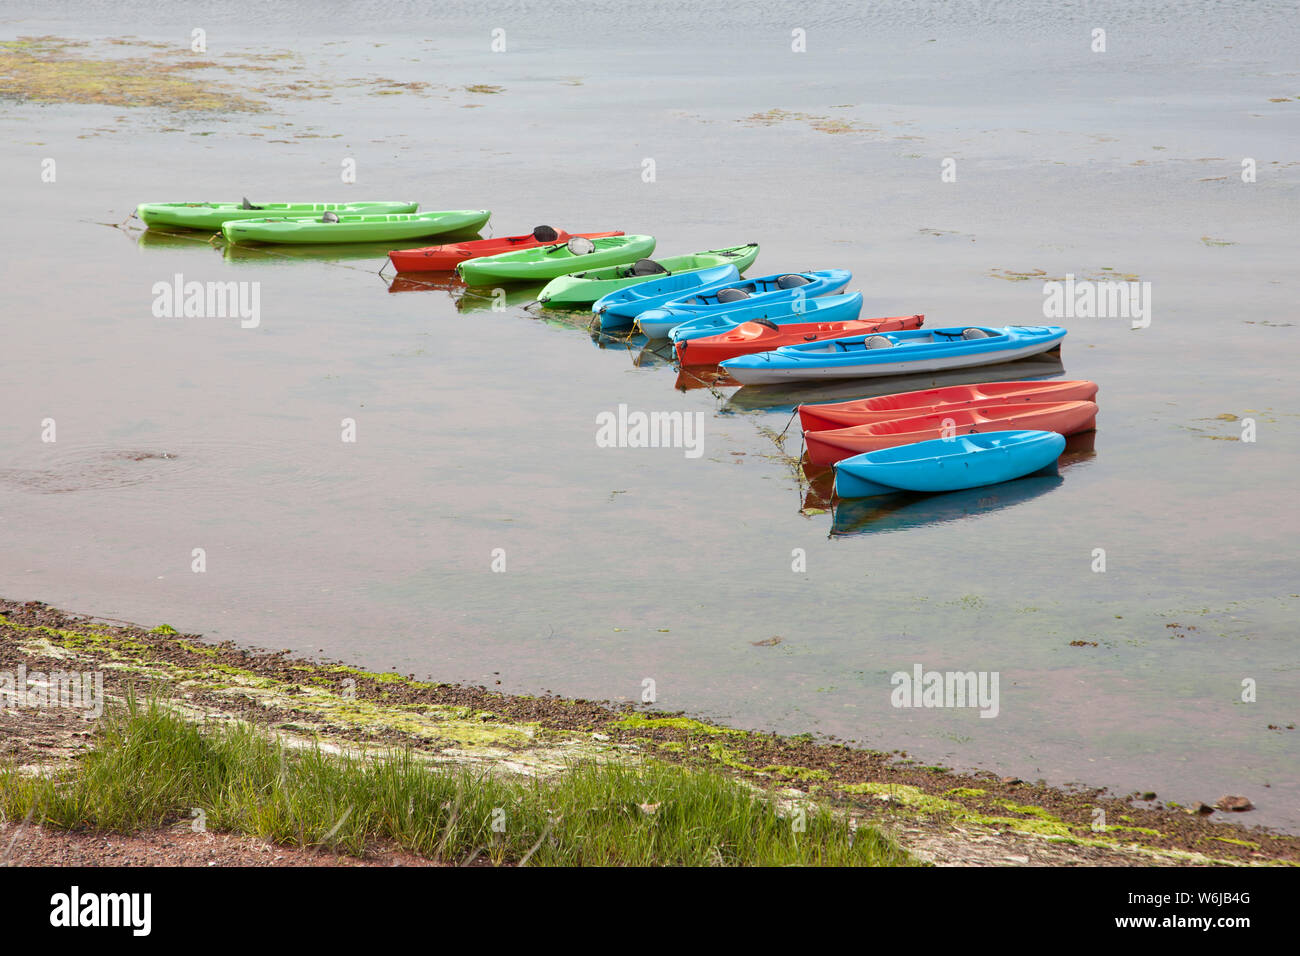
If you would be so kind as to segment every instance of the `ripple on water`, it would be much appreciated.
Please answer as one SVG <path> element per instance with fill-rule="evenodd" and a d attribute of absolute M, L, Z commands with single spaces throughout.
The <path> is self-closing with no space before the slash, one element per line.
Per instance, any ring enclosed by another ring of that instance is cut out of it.
<path fill-rule="evenodd" d="M 128 487 L 169 478 L 193 467 L 193 462 L 170 450 L 133 447 L 98 447 L 54 452 L 50 464 L 42 468 L 0 468 L 0 484 L 42 494 L 65 494 L 85 491 Z"/>
<path fill-rule="evenodd" d="M 46 447 L 38 465 L 0 468 L 0 488 L 39 494 L 69 494 L 127 489 L 160 482 L 180 490 L 195 490 L 195 485 L 208 485 L 207 492 L 243 497 L 256 487 L 260 493 L 279 486 L 310 497 L 314 492 L 340 491 L 340 484 L 349 484 L 349 471 L 329 456 L 308 448 L 294 449 L 279 442 L 197 439 L 161 446 L 102 444 L 63 448 Z"/>

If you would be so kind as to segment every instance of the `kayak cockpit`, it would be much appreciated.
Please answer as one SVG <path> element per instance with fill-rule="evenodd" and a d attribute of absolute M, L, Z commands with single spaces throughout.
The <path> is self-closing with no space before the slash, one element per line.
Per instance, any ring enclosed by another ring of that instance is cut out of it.
<path fill-rule="evenodd" d="M 973 327 L 968 328 L 925 331 L 909 331 L 885 335 L 881 334 L 830 341 L 826 343 L 826 347 L 808 346 L 803 349 L 810 352 L 828 352 L 851 353 L 880 350 L 901 349 L 966 342 L 995 343 L 1009 340 L 1009 334 L 1001 330 Z"/>

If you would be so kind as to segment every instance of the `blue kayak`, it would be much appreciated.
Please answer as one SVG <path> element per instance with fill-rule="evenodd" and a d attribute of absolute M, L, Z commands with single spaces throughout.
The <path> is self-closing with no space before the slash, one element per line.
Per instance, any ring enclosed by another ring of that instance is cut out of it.
<path fill-rule="evenodd" d="M 985 486 L 1016 479 L 1042 470 L 1055 462 L 1065 448 L 1066 439 L 1056 432 L 1020 430 L 978 433 L 924 441 L 874 451 L 847 458 L 835 464 L 835 492 L 840 498 L 863 497 L 900 491 L 947 492 Z"/>
<path fill-rule="evenodd" d="M 729 284 L 725 286 L 668 302 L 662 308 L 639 313 L 636 318 L 636 326 L 651 339 L 664 337 L 687 316 L 707 313 L 714 314 L 752 306 L 759 303 L 798 302 L 840 291 L 853 277 L 848 270 L 822 270 L 802 273 L 775 274 Z"/>
<path fill-rule="evenodd" d="M 862 293 L 852 292 L 807 299 L 786 299 L 766 300 L 760 297 L 752 304 L 739 308 L 701 313 L 691 312 L 673 313 L 672 309 L 655 310 L 656 314 L 648 320 L 655 323 L 658 312 L 680 315 L 679 322 L 667 335 L 674 343 L 723 333 L 743 323 L 763 319 L 777 326 L 805 323 L 820 323 L 853 320 L 860 315 L 862 304 Z M 638 317 L 638 322 L 646 322 L 645 315 Z"/>
<path fill-rule="evenodd" d="M 711 291 L 742 281 L 740 273 L 734 265 L 727 264 L 694 272 L 680 273 L 664 276 L 611 292 L 594 302 L 591 310 L 600 317 L 600 329 L 607 330 L 631 327 L 634 319 L 641 312 L 661 306 L 675 300 Z"/>
<path fill-rule="evenodd" d="M 1007 362 L 1044 352 L 1059 345 L 1067 330 L 1060 327 L 962 327 L 882 333 L 816 341 L 733 358 L 720 363 L 720 368 L 741 384 L 769 384 L 795 380 L 851 378 L 918 373 Z"/>

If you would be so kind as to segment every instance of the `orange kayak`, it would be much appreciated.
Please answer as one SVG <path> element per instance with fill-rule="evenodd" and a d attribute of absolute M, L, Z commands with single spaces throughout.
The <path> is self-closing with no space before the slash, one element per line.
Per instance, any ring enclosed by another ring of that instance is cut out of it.
<path fill-rule="evenodd" d="M 1024 403 L 976 408 L 956 408 L 939 413 L 888 420 L 836 429 L 806 432 L 804 436 L 810 462 L 817 465 L 829 465 L 854 455 L 905 444 L 975 433 L 1015 430 L 1033 430 L 1054 431 L 1066 436 L 1094 428 L 1098 406 L 1089 400 L 1053 403 Z"/>
<path fill-rule="evenodd" d="M 592 239 L 625 235 L 622 231 L 572 234 L 546 226 L 539 226 L 527 235 L 492 238 L 388 252 L 389 258 L 398 272 L 453 272 L 457 265 L 466 260 L 546 245 L 561 244 L 576 236 Z"/>
<path fill-rule="evenodd" d="M 679 362 L 684 366 L 709 366 L 736 356 L 772 350 L 782 346 L 824 339 L 915 329 L 924 323 L 924 315 L 907 316 L 825 322 L 778 324 L 769 320 L 757 320 L 746 322 L 718 335 L 678 341 L 675 347 Z"/>
<path fill-rule="evenodd" d="M 803 431 L 835 429 L 887 420 L 905 416 L 939 414 L 953 409 L 1007 405 L 1023 402 L 1046 403 L 1073 401 L 1094 401 L 1099 386 L 1090 381 L 1014 381 L 952 386 L 885 395 L 846 402 L 798 406 Z"/>

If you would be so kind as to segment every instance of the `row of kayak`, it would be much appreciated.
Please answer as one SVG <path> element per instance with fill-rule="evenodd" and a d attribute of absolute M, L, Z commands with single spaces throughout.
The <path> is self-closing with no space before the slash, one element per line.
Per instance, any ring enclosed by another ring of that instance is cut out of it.
<path fill-rule="evenodd" d="M 605 295 L 651 278 L 707 273 L 709 281 L 735 279 L 754 263 L 760 249 L 757 243 L 674 256 L 657 261 L 649 258 L 657 243 L 652 235 L 626 235 L 621 231 L 571 233 L 542 224 L 526 234 L 391 251 L 388 256 L 399 273 L 457 271 L 467 284 L 550 281 L 538 299 L 550 307 L 585 307 Z M 251 203 L 246 197 L 240 202 L 172 202 L 139 204 L 135 214 L 148 226 L 219 231 L 229 243 L 330 244 L 398 241 L 458 233 L 474 233 L 486 225 L 491 215 L 489 210 L 420 211 L 416 202 L 296 203 Z"/>
<path fill-rule="evenodd" d="M 416 239 L 445 234 L 476 232 L 488 222 L 491 214 L 488 210 L 452 210 L 432 212 L 343 215 L 327 212 L 320 218 L 274 218 L 239 220 L 225 223 L 221 228 L 222 236 L 230 243 L 269 243 L 302 244 L 386 242 Z"/>
<path fill-rule="evenodd" d="M 388 255 L 398 270 L 454 270 L 470 285 L 519 281 L 546 281 L 538 301 L 552 307 L 590 307 L 603 332 L 634 328 L 652 339 L 670 338 L 681 366 L 713 365 L 742 385 L 929 372 L 1011 361 L 1056 348 L 1067 332 L 1062 328 L 1017 326 L 998 328 L 978 326 L 924 329 L 922 314 L 861 320 L 862 294 L 843 292 L 852 274 L 836 269 L 741 278 L 759 255 L 759 244 L 751 243 L 654 260 L 655 237 L 614 232 L 572 234 L 543 224 L 527 234 L 394 251 Z M 396 239 L 480 229 L 491 215 L 487 210 L 419 212 L 416 202 L 256 203 L 242 202 L 144 203 L 136 211 L 145 224 L 208 229 L 219 227 L 229 242 L 317 243 Z"/>
<path fill-rule="evenodd" d="M 470 286 L 501 282 L 549 282 L 538 298 L 542 304 L 560 308 L 586 306 L 607 295 L 654 278 L 674 278 L 667 291 L 697 292 L 738 279 L 759 255 L 757 242 L 653 260 L 656 238 L 648 235 L 627 235 L 620 231 L 572 233 L 542 224 L 525 234 L 390 251 L 389 258 L 398 272 L 456 272 Z M 147 226 L 219 231 L 229 243 L 331 244 L 399 241 L 448 234 L 477 232 L 490 220 L 489 210 L 418 211 L 418 202 L 303 203 L 251 203 L 246 197 L 240 202 L 173 202 L 140 204 L 135 213 Z"/>
<path fill-rule="evenodd" d="M 1095 429 L 1097 384 L 1089 381 L 1027 381 L 951 386 L 823 405 L 801 405 L 797 407 L 810 464 L 834 466 L 836 495 L 845 498 L 871 496 L 899 491 L 948 492 L 1014 480 L 1053 466 L 1065 446 L 1065 436 Z"/>
<path fill-rule="evenodd" d="M 1036 326 L 922 328 L 924 315 L 861 319 L 862 294 L 842 292 L 853 276 L 846 269 L 776 274 L 742 281 L 738 271 L 714 276 L 702 270 L 642 279 L 598 298 L 591 307 L 603 331 L 632 326 L 651 339 L 669 338 L 683 367 L 714 365 L 741 385 L 759 385 L 795 381 L 837 379 L 931 372 L 1013 361 L 1055 349 L 1067 334 L 1065 328 Z"/>
<path fill-rule="evenodd" d="M 923 329 L 923 314 L 861 320 L 862 294 L 843 292 L 852 277 L 846 270 L 779 273 L 746 280 L 741 275 L 758 255 L 757 243 L 656 260 L 650 258 L 655 239 L 647 236 L 572 237 L 551 242 L 537 235 L 389 253 L 400 272 L 411 257 L 448 264 L 448 253 L 465 257 L 454 268 L 469 285 L 518 280 L 550 280 L 537 296 L 541 304 L 556 307 L 590 305 L 602 331 L 634 328 L 652 339 L 670 338 L 681 366 L 715 365 L 742 384 L 926 372 L 1012 361 L 1056 348 L 1067 333 L 1064 328 L 1028 326 Z M 797 407 L 811 464 L 834 466 L 836 494 L 846 499 L 903 491 L 946 492 L 1000 483 L 1052 468 L 1065 447 L 1065 436 L 1094 429 L 1097 412 L 1095 382 L 1071 381 L 991 383 L 921 390 L 847 402 Z M 500 243 L 528 243 L 528 248 L 500 248 Z M 565 272 L 577 261 L 587 268 Z"/>
<path fill-rule="evenodd" d="M 252 203 L 246 197 L 240 202 L 171 202 L 139 204 L 135 213 L 146 226 L 220 231 L 229 243 L 337 244 L 342 243 L 395 242 L 460 233 L 473 233 L 485 226 L 492 214 L 487 210 L 453 210 L 420 212 L 418 202 L 387 201 L 344 203 Z"/>
<path fill-rule="evenodd" d="M 652 339 L 669 339 L 681 366 L 715 366 L 741 385 L 930 372 L 1017 360 L 1058 347 L 1067 332 L 1064 328 L 1032 326 L 924 328 L 924 314 L 861 319 L 862 293 L 843 291 L 853 277 L 847 270 L 829 269 L 742 278 L 760 253 L 757 242 L 655 259 L 655 237 L 617 232 L 572 233 L 542 225 L 525 234 L 390 251 L 389 258 L 398 272 L 456 272 L 466 284 L 545 282 L 537 301 L 552 308 L 590 308 L 602 331 L 636 330 Z M 1097 384 L 1087 381 L 1023 381 L 951 386 L 797 408 L 810 464 L 834 467 L 835 494 L 845 499 L 903 491 L 947 492 L 1010 481 L 1051 467 L 1065 448 L 1065 436 L 1095 428 Z M 145 203 L 136 212 L 145 225 L 221 231 L 230 244 L 255 242 L 308 244 L 395 241 L 479 231 L 490 219 L 488 210 L 420 212 L 418 203 L 394 202 L 252 204 L 246 198 L 240 203 Z"/>
<path fill-rule="evenodd" d="M 1064 328 L 1036 326 L 987 327 L 978 325 L 923 330 L 923 314 L 861 319 L 862 294 L 842 292 L 852 277 L 850 271 L 834 269 L 769 275 L 743 281 L 736 272 L 712 281 L 702 272 L 647 279 L 603 296 L 591 306 L 604 331 L 632 325 L 650 339 L 669 338 L 681 366 L 716 366 L 731 379 L 745 386 L 793 381 L 839 379 L 931 372 L 1014 361 L 1057 348 L 1067 333 Z"/>
<path fill-rule="evenodd" d="M 637 304 L 639 312 L 654 306 L 634 296 L 625 297 L 621 294 L 646 286 L 662 303 L 737 281 L 756 259 L 761 249 L 756 242 L 660 258 L 650 258 L 657 245 L 654 236 L 617 233 L 570 234 L 541 225 L 528 234 L 389 252 L 389 257 L 398 272 L 454 270 L 468 286 L 516 282 L 546 282 L 538 295 L 538 303 L 551 308 L 582 308 L 610 298 Z"/>
<path fill-rule="evenodd" d="M 743 281 L 740 274 L 757 258 L 758 244 L 654 261 L 646 258 L 559 275 L 538 294 L 543 305 L 570 306 L 591 303 L 602 330 L 634 327 L 652 339 L 670 337 L 681 365 L 716 365 L 743 384 L 810 378 L 833 378 L 929 371 L 1009 361 L 1059 346 L 1065 329 L 1037 327 L 922 329 L 923 314 L 861 320 L 862 293 L 843 293 L 852 275 L 845 270 L 776 274 Z M 1010 382 L 923 390 L 855 401 L 798 407 L 810 464 L 834 466 L 836 492 L 842 499 L 902 492 L 948 492 L 1011 481 L 1054 466 L 1069 435 L 1095 428 L 1097 386 L 1091 382 Z M 548 278 L 538 269 L 556 269 L 600 247 L 601 254 L 629 256 L 651 251 L 651 237 L 614 237 L 589 243 L 574 241 L 464 260 L 456 269 L 469 284 L 525 278 Z M 438 256 L 448 247 L 389 254 L 396 265 L 402 255 Z M 459 254 L 487 251 L 488 246 L 467 242 L 456 249 Z"/>

